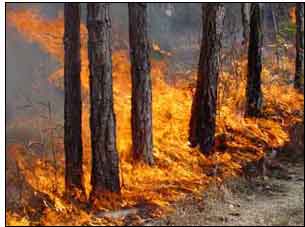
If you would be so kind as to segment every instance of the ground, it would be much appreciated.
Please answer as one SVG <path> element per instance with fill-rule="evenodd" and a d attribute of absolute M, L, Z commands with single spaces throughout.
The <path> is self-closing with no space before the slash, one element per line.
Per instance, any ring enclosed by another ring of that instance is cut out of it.
<path fill-rule="evenodd" d="M 203 194 L 202 199 L 189 198 L 176 204 L 174 213 L 163 219 L 145 224 L 148 226 L 155 226 L 159 225 L 172 226 L 197 226 L 208 225 L 215 226 L 219 225 L 232 226 L 261 225 L 273 225 L 280 226 L 293 225 L 304 226 L 304 158 L 297 160 L 291 160 L 285 163 L 289 168 L 289 173 L 288 177 L 274 176 L 263 179 L 256 179 L 251 183 L 243 179 L 236 179 L 226 183 L 221 186 L 212 186 L 208 191 Z"/>

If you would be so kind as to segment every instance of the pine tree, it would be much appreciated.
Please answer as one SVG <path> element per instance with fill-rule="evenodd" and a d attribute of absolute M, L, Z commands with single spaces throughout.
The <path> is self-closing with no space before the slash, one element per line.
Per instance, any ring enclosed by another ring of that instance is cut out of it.
<path fill-rule="evenodd" d="M 80 73 L 81 69 L 80 48 L 80 7 L 78 3 L 65 3 L 64 8 L 64 91 L 65 95 L 64 116 L 64 135 L 65 157 L 65 183 L 67 194 L 74 196 L 78 193 L 84 191 L 83 186 L 82 154 L 81 120 L 82 107 L 81 100 L 81 90 Z"/>
<path fill-rule="evenodd" d="M 263 99 L 261 87 L 262 56 L 263 35 L 262 30 L 262 3 L 252 3 L 250 13 L 251 14 L 250 21 L 250 32 L 248 52 L 248 73 L 247 77 L 246 100 L 246 116 L 255 117 L 259 116 L 261 112 L 262 103 Z"/>
<path fill-rule="evenodd" d="M 91 105 L 90 114 L 91 141 L 92 147 L 92 168 L 91 181 L 92 189 L 90 197 L 94 198 L 102 192 L 120 192 L 119 167 L 119 158 L 116 146 L 116 124 L 113 106 L 112 64 L 111 37 L 111 22 L 109 12 L 109 3 L 88 3 L 87 8 L 88 49 L 90 78 L 90 99 Z"/>
<path fill-rule="evenodd" d="M 216 111 L 217 103 L 217 89 L 220 66 L 220 62 L 222 41 L 224 20 L 224 6 L 220 3 L 206 3 L 202 5 L 203 31 L 201 49 L 199 64 L 197 83 L 196 92 L 193 101 L 190 123 L 189 140 L 192 146 L 197 146 L 199 143 L 201 151 L 206 153 L 210 152 L 215 142 Z"/>
<path fill-rule="evenodd" d="M 243 35 L 243 45 L 247 46 L 248 45 L 250 29 L 250 21 L 249 23 L 250 17 L 250 9 L 251 3 L 241 3 L 241 13 L 242 17 Z"/>
<path fill-rule="evenodd" d="M 295 88 L 299 89 L 303 86 L 304 80 L 304 3 L 296 3 L 296 53 L 295 76 L 295 82 L 294 84 Z"/>
<path fill-rule="evenodd" d="M 135 160 L 142 160 L 151 165 L 154 163 L 153 154 L 152 116 L 152 88 L 150 72 L 151 71 L 150 60 L 150 46 L 148 36 L 147 9 L 147 3 L 128 3 L 129 13 L 129 31 L 130 53 L 131 64 L 132 82 L 132 113 L 131 117 L 132 131 L 132 143 L 133 155 Z"/>

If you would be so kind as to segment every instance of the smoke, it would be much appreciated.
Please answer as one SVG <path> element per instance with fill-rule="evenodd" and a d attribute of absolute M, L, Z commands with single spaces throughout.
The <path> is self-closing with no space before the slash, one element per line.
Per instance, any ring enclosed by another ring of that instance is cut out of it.
<path fill-rule="evenodd" d="M 31 103 L 50 101 L 58 104 L 62 104 L 62 93 L 48 83 L 47 79 L 49 75 L 55 68 L 58 64 L 55 59 L 48 55 L 47 53 L 43 52 L 37 44 L 26 42 L 15 29 L 8 25 L 6 27 L 6 119 L 7 123 L 19 115 L 28 114 L 32 114 L 30 108 L 26 109 L 22 107 Z"/>
<path fill-rule="evenodd" d="M 55 71 L 59 64 L 54 57 L 50 56 L 44 51 L 34 42 L 29 42 L 7 22 L 6 31 L 6 108 L 7 123 L 21 115 L 26 115 L 39 114 L 34 112 L 29 108 L 24 109 L 23 106 L 34 105 L 39 102 L 48 102 L 52 103 L 58 116 L 62 119 L 63 113 L 63 92 L 51 85 L 47 80 L 48 76 Z M 178 32 L 186 34 L 188 30 L 189 32 L 191 27 L 200 27 L 200 21 L 197 23 L 192 23 L 189 13 L 174 17 L 175 11 L 188 11 L 182 9 L 196 6 L 193 4 L 149 4 L 148 8 L 150 25 L 149 30 L 151 39 L 160 44 L 161 48 L 166 48 L 170 50 L 177 46 L 177 39 L 173 38 Z M 111 4 L 111 10 L 113 29 L 113 40 L 125 38 L 128 45 L 128 9 L 126 3 L 118 4 Z M 39 11 L 44 18 L 53 19 L 63 13 L 63 3 L 8 3 L 6 6 L 6 12 L 17 10 L 32 9 Z M 86 4 L 81 4 L 82 12 L 81 17 L 84 24 L 86 23 Z M 39 88 L 39 90 L 33 88 Z"/>
<path fill-rule="evenodd" d="M 61 119 L 63 116 L 63 92 L 52 85 L 47 81 L 48 76 L 58 68 L 59 64 L 54 57 L 50 56 L 35 43 L 27 42 L 15 28 L 7 23 L 6 30 L 6 106 L 7 123 L 13 119 L 24 111 L 20 106 L 27 105 L 30 99 L 38 102 L 49 101 L 56 107 L 56 112 Z M 169 60 L 172 65 L 185 65 L 190 68 L 196 66 L 198 62 L 202 29 L 201 3 L 148 3 L 149 36 L 153 42 L 158 43 L 161 49 L 174 53 L 173 57 Z M 234 42 L 240 42 L 242 37 L 242 32 L 240 3 L 225 3 L 226 15 L 225 19 L 224 44 L 224 48 L 231 48 Z M 127 3 L 113 3 L 110 8 L 111 12 L 113 30 L 112 35 L 114 43 L 119 39 L 124 39 L 125 47 L 128 48 L 128 10 Z M 46 18 L 52 19 L 63 13 L 63 3 L 6 3 L 6 11 L 25 9 L 33 9 L 37 10 Z M 86 4 L 81 3 L 82 13 L 82 22 L 86 25 Z M 41 91 L 37 92 L 33 87 L 38 87 L 39 84 Z M 34 113 L 28 110 L 29 115 Z"/>

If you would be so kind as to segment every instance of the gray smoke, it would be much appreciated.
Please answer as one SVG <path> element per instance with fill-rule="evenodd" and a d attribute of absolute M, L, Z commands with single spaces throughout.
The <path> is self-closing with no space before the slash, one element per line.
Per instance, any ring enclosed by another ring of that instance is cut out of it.
<path fill-rule="evenodd" d="M 59 66 L 56 60 L 41 50 L 37 44 L 28 42 L 23 39 L 19 33 L 10 26 L 6 26 L 6 109 L 7 121 L 13 119 L 23 112 L 17 107 L 28 104 L 26 99 L 38 101 L 49 101 L 55 105 L 57 114 L 62 118 L 63 114 L 63 92 L 55 88 L 47 82 L 47 76 Z M 182 65 L 198 65 L 199 49 L 201 38 L 201 3 L 148 3 L 149 29 L 151 39 L 160 45 L 162 49 L 176 53 L 176 57 L 171 60 L 175 63 Z M 242 33 L 240 3 L 225 3 L 226 14 L 225 21 L 224 47 L 228 48 L 232 47 L 232 42 L 240 42 Z M 114 28 L 113 35 L 114 38 L 119 37 L 118 30 L 124 34 L 128 34 L 128 12 L 127 3 L 113 3 L 111 6 L 112 23 Z M 43 16 L 50 18 L 56 17 L 60 11 L 63 11 L 63 3 L 6 3 L 6 10 L 14 10 L 30 8 L 34 8 L 39 9 Z M 43 93 L 39 96 L 33 89 L 33 81 L 39 81 Z M 82 3 L 82 21 L 86 23 L 86 4 Z M 124 38 L 128 39 L 128 35 Z M 187 47 L 182 50 L 182 47 Z"/>

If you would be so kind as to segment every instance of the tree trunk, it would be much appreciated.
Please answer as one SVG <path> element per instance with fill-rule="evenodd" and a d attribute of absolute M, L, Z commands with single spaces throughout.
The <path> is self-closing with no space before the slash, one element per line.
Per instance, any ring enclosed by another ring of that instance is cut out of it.
<path fill-rule="evenodd" d="M 296 58 L 295 77 L 295 82 L 294 84 L 295 88 L 299 89 L 301 88 L 303 83 L 304 83 L 304 3 L 296 3 L 296 27 L 297 25 L 296 34 Z"/>
<path fill-rule="evenodd" d="M 196 91 L 193 102 L 190 123 L 189 140 L 192 146 L 196 146 L 199 144 L 202 152 L 209 153 L 214 145 L 215 137 L 216 114 L 217 100 L 217 90 L 218 78 L 220 67 L 220 63 L 222 39 L 224 19 L 224 8 L 222 3 L 206 3 L 202 5 L 203 29 L 202 40 L 198 74 Z"/>
<path fill-rule="evenodd" d="M 252 3 L 251 5 L 250 32 L 250 36 L 248 52 L 248 74 L 247 78 L 246 101 L 246 116 L 255 117 L 259 116 L 261 112 L 262 102 L 261 80 L 262 60 L 262 47 L 263 43 L 262 22 L 262 7 L 261 3 Z"/>
<path fill-rule="evenodd" d="M 276 8 L 276 3 L 270 3 L 270 7 L 272 16 L 272 20 L 274 28 L 274 40 L 276 44 L 275 52 L 276 56 L 276 62 L 279 68 L 281 66 L 280 63 L 280 43 L 278 42 L 279 40 L 279 33 L 277 17 Z"/>
<path fill-rule="evenodd" d="M 69 195 L 74 196 L 78 193 L 84 191 L 83 184 L 82 155 L 81 118 L 82 105 L 81 102 L 81 88 L 80 73 L 81 69 L 80 48 L 80 5 L 77 3 L 65 3 L 64 8 L 64 52 L 65 50 L 64 59 L 64 90 L 65 94 L 64 117 L 64 135 L 65 157 L 65 181 L 66 191 Z"/>
<path fill-rule="evenodd" d="M 116 124 L 113 106 L 112 64 L 111 39 L 111 22 L 109 14 L 109 3 L 88 3 L 87 8 L 88 47 L 89 66 L 90 76 L 90 98 L 91 104 L 90 115 L 91 138 L 92 148 L 92 170 L 91 181 L 92 189 L 90 197 L 94 198 L 102 192 L 120 192 L 119 167 L 119 158 L 116 146 Z"/>
<path fill-rule="evenodd" d="M 244 46 L 246 46 L 248 45 L 250 29 L 249 30 L 250 24 L 250 9 L 251 3 L 241 3 L 241 12 L 242 16 L 243 34 L 243 42 L 242 42 Z"/>
<path fill-rule="evenodd" d="M 277 14 L 276 11 L 276 6 L 275 4 L 277 3 L 270 3 L 271 12 L 272 16 L 272 22 L 274 27 L 275 41 L 277 41 L 277 37 L 279 29 L 278 28 Z"/>
<path fill-rule="evenodd" d="M 151 69 L 150 64 L 150 46 L 148 36 L 147 9 L 147 3 L 128 3 L 129 13 L 129 31 L 130 51 L 132 82 L 132 113 L 131 117 L 132 129 L 132 138 L 133 154 L 135 161 L 140 159 L 151 165 L 153 164 L 153 147 L 152 124 L 152 87 L 150 73 Z"/>

